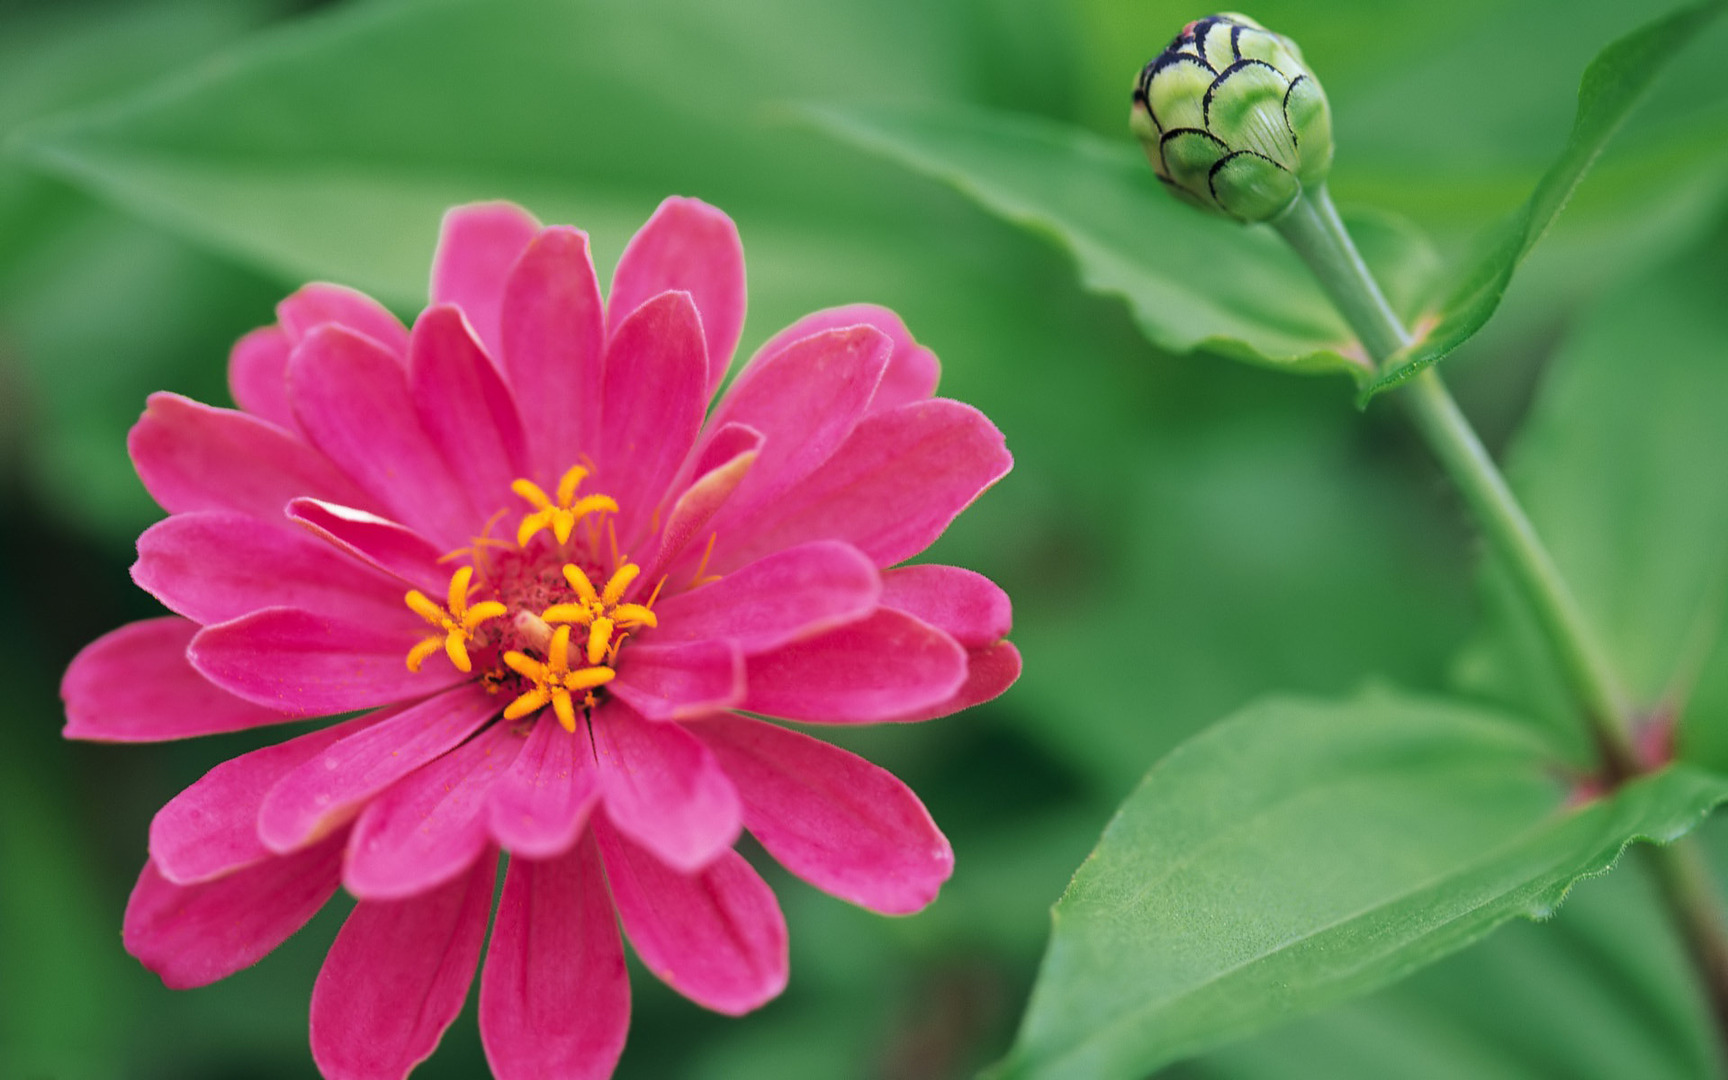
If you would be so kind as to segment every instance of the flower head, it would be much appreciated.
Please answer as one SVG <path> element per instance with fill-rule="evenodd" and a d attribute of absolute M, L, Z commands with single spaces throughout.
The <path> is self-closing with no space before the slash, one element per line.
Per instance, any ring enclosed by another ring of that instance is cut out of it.
<path fill-rule="evenodd" d="M 540 224 L 507 203 L 461 207 L 447 215 L 432 273 L 432 303 L 409 328 L 359 292 L 311 284 L 280 304 L 277 323 L 242 338 L 230 359 L 236 411 L 158 393 L 129 439 L 140 478 L 170 515 L 141 536 L 134 578 L 176 614 L 121 627 L 83 650 L 63 680 L 70 737 L 123 742 L 170 739 L 358 711 L 218 766 L 159 811 L 125 921 L 125 946 L 172 987 L 204 985 L 256 961 L 300 927 L 342 885 L 358 898 L 311 992 L 312 1053 L 326 1075 L 401 1077 L 430 1052 L 464 1001 L 486 940 L 499 850 L 510 860 L 479 979 L 481 1036 L 497 1076 L 606 1075 L 622 1049 L 630 1009 L 618 921 L 646 966 L 695 1002 L 736 1015 L 772 999 L 787 980 L 786 930 L 773 894 L 732 846 L 744 828 L 795 874 L 845 899 L 887 913 L 925 906 L 951 871 L 951 850 L 914 795 L 883 769 L 762 717 L 839 725 L 939 717 L 1001 693 L 1019 673 L 1005 594 L 981 576 L 949 566 L 902 566 L 1011 465 L 999 432 L 975 409 L 933 396 L 937 364 L 890 311 L 862 305 L 812 314 L 768 341 L 711 408 L 743 325 L 744 261 L 732 221 L 700 201 L 670 198 L 631 240 L 603 299 L 583 232 Z"/>
<path fill-rule="evenodd" d="M 1134 84 L 1130 124 L 1161 182 L 1186 202 L 1248 222 L 1271 221 L 1287 211 L 1304 189 L 1324 183 L 1333 155 L 1329 106 L 1319 82 L 1307 68 L 1295 43 L 1240 14 L 1220 14 L 1189 23 L 1140 73 Z"/>

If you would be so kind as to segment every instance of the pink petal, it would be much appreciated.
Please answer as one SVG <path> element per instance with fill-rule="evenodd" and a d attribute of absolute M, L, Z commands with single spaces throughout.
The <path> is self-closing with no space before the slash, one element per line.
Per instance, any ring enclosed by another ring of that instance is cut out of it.
<path fill-rule="evenodd" d="M 744 804 L 744 825 L 780 863 L 815 886 L 858 905 L 886 914 L 908 914 L 927 906 L 953 871 L 953 850 L 915 794 L 892 774 L 855 755 L 805 735 L 741 716 L 717 717 L 693 728 L 737 785 Z"/>
<path fill-rule="evenodd" d="M 881 588 L 878 573 L 869 560 L 849 545 L 832 541 L 817 541 L 772 554 L 711 584 L 660 600 L 656 608 L 660 626 L 654 632 L 654 645 L 719 638 L 735 641 L 746 655 L 767 651 L 864 617 L 876 607 Z"/>
<path fill-rule="evenodd" d="M 965 507 L 1010 469 L 1012 461 L 1000 432 L 976 409 L 944 398 L 907 404 L 866 418 L 842 447 L 809 478 L 785 494 L 760 522 L 745 523 L 730 541 L 716 569 L 721 573 L 761 554 L 810 539 L 835 538 L 855 544 L 880 566 L 888 566 L 917 554 L 930 544 Z"/>
<path fill-rule="evenodd" d="M 625 544 L 633 543 L 655 510 L 695 442 L 707 404 L 705 381 L 707 366 L 700 320 L 688 292 L 662 293 L 633 310 L 612 332 L 605 354 L 604 407 L 594 490 L 609 493 L 619 500 L 618 535 Z"/>
<path fill-rule="evenodd" d="M 504 369 L 518 405 L 536 478 L 544 485 L 555 484 L 564 471 L 594 450 L 600 427 L 606 318 L 585 232 L 555 225 L 542 231 L 528 246 L 509 275 L 504 289 L 501 319 Z"/>
<path fill-rule="evenodd" d="M 193 639 L 187 655 L 198 672 L 218 686 L 249 701 L 300 716 L 325 715 L 373 707 L 424 696 L 471 678 L 433 656 L 416 673 L 406 669 L 406 653 L 425 632 L 426 625 L 404 609 L 408 619 L 355 623 L 292 608 L 266 608 L 234 620 L 206 627 Z"/>
<path fill-rule="evenodd" d="M 132 623 L 106 634 L 84 648 L 70 664 L 60 687 L 68 718 L 63 733 L 67 738 L 112 742 L 149 742 L 232 731 L 295 720 L 297 716 L 243 700 L 212 684 L 191 666 L 186 652 L 199 628 L 187 619 L 166 617 Z"/>
<path fill-rule="evenodd" d="M 452 208 L 444 216 L 432 269 L 431 298 L 435 304 L 453 304 L 462 309 L 489 354 L 495 358 L 502 356 L 500 322 L 504 286 L 511 269 L 542 226 L 523 209 L 509 202 L 482 202 Z"/>
<path fill-rule="evenodd" d="M 731 1015 L 747 1013 L 777 996 L 786 986 L 789 963 L 785 922 L 771 890 L 739 854 L 728 850 L 703 871 L 682 875 L 598 821 L 595 830 L 626 935 L 644 964 L 673 989 L 709 1009 Z"/>
<path fill-rule="evenodd" d="M 290 350 L 288 337 L 277 325 L 256 329 L 242 336 L 230 350 L 228 379 L 231 395 L 242 410 L 290 431 L 298 431 L 287 396 L 286 371 Z"/>
<path fill-rule="evenodd" d="M 286 773 L 265 795 L 258 811 L 258 834 L 264 845 L 275 851 L 291 851 L 345 824 L 368 801 L 401 778 L 457 746 L 498 711 L 499 703 L 479 686 L 467 686 L 405 709 L 387 711 L 373 723 L 331 745 L 321 754 Z"/>
<path fill-rule="evenodd" d="M 675 501 L 662 529 L 659 549 L 648 572 L 643 575 L 643 580 L 656 580 L 703 531 L 748 474 L 756 461 L 763 442 L 762 434 L 743 424 L 728 424 L 723 426 L 701 451 L 694 474 L 696 478 Z"/>
<path fill-rule="evenodd" d="M 344 836 L 339 835 L 297 853 L 263 861 L 216 879 L 193 885 L 174 885 L 159 873 L 154 863 L 147 863 L 131 895 L 123 923 L 124 948 L 173 989 L 187 989 L 212 983 L 257 962 L 304 925 L 331 897 L 338 886 Z"/>
<path fill-rule="evenodd" d="M 432 892 L 404 901 L 361 901 L 343 925 L 313 986 L 309 1036 L 316 1065 L 326 1080 L 402 1080 L 413 1067 L 431 1055 L 446 1028 L 462 1010 L 480 956 L 493 895 L 496 857 L 477 861 L 470 873 Z"/>
<path fill-rule="evenodd" d="M 600 796 L 599 777 L 585 734 L 567 732 L 551 717 L 542 713 L 536 720 L 519 754 L 490 791 L 488 817 L 492 837 L 510 853 L 534 859 L 562 856 L 576 842 L 586 824 L 591 808 Z"/>
<path fill-rule="evenodd" d="M 350 892 L 362 900 L 404 899 L 436 887 L 463 873 L 488 846 L 486 811 L 490 787 L 511 764 L 524 740 L 503 725 L 493 725 L 457 748 L 413 771 L 370 802 L 358 817 L 350 840 L 343 881 Z"/>
<path fill-rule="evenodd" d="M 962 568 L 932 564 L 924 564 L 891 569 L 882 574 L 882 605 L 905 612 L 948 633 L 969 650 L 995 643 L 1010 632 L 1012 620 L 1011 604 L 1006 592 L 982 575 Z"/>
<path fill-rule="evenodd" d="M 629 1024 L 630 992 L 622 944 L 596 843 L 589 838 L 569 853 L 547 863 L 514 858 L 510 862 L 481 978 L 479 1023 L 488 1062 L 497 1080 L 605 1080 L 610 1077 L 624 1046 Z"/>
<path fill-rule="evenodd" d="M 599 786 L 608 819 L 624 833 L 650 849 L 661 860 L 682 871 L 691 873 L 710 863 L 736 841 L 740 828 L 740 808 L 737 793 L 703 744 L 678 725 L 647 722 L 616 701 L 597 711 L 590 723 L 597 758 Z"/>
<path fill-rule="evenodd" d="M 744 423 L 762 432 L 765 439 L 757 465 L 716 521 L 723 537 L 740 522 L 750 521 L 771 508 L 775 500 L 831 457 L 858 425 L 875 393 L 893 348 L 891 340 L 870 326 L 858 326 L 827 331 L 789 343 L 784 349 L 750 363 L 715 412 L 715 424 Z"/>
<path fill-rule="evenodd" d="M 222 762 L 162 807 L 151 821 L 148 844 L 153 865 L 164 879 L 185 886 L 274 857 L 258 836 L 259 809 L 265 794 L 290 772 L 321 753 L 332 744 L 372 724 L 379 714 L 369 714 Z"/>
<path fill-rule="evenodd" d="M 133 580 L 172 610 L 203 624 L 223 622 L 265 607 L 286 606 L 321 612 L 358 622 L 395 617 L 405 606 L 397 583 L 311 537 L 266 524 L 251 516 L 225 511 L 205 511 L 174 515 L 147 529 L 138 540 L 138 560 L 132 567 Z"/>
<path fill-rule="evenodd" d="M 294 351 L 289 368 L 290 397 L 301 425 L 310 439 L 392 517 L 440 543 L 458 547 L 483 520 L 417 418 L 403 365 L 374 341 L 340 326 L 320 326 Z"/>
<path fill-rule="evenodd" d="M 324 456 L 283 429 L 245 413 L 207 406 L 171 393 L 151 394 L 144 414 L 130 432 L 127 445 L 141 480 L 157 502 L 171 513 L 205 510 L 234 510 L 273 523 L 280 522 L 286 502 L 301 495 L 366 507 L 373 505 Z"/>
<path fill-rule="evenodd" d="M 675 196 L 666 198 L 628 244 L 614 273 L 607 318 L 614 327 L 649 299 L 671 289 L 691 294 L 705 335 L 709 369 L 704 384 L 704 401 L 717 388 L 730 364 L 744 321 L 746 306 L 746 274 L 742 247 L 735 224 L 721 210 L 695 199 Z"/>
<path fill-rule="evenodd" d="M 291 345 L 297 346 L 321 326 L 335 325 L 368 337 L 391 355 L 399 359 L 406 357 L 409 335 L 398 319 L 379 303 L 363 293 L 343 286 L 326 283 L 313 283 L 304 286 L 277 305 L 278 322 L 286 334 Z"/>
<path fill-rule="evenodd" d="M 941 702 L 885 718 L 889 722 L 916 722 L 943 717 L 998 697 L 1016 681 L 1021 671 L 1021 657 L 1016 647 L 1011 642 L 1002 641 L 968 652 L 966 680 L 955 694 Z"/>
<path fill-rule="evenodd" d="M 394 576 L 404 583 L 436 595 L 443 592 L 453 570 L 440 561 L 441 553 L 438 548 L 410 529 L 366 511 L 313 499 L 294 499 L 287 506 L 287 517 L 320 539 L 352 557 Z"/>
<path fill-rule="evenodd" d="M 967 654 L 950 636 L 906 614 L 884 608 L 864 620 L 747 660 L 745 710 L 805 722 L 832 723 L 865 723 L 882 721 L 945 701 L 959 691 L 967 676 Z"/>
<path fill-rule="evenodd" d="M 765 358 L 799 339 L 827 330 L 860 325 L 872 326 L 893 340 L 893 353 L 869 408 L 869 412 L 880 412 L 906 403 L 931 397 L 936 389 L 940 373 L 939 362 L 930 350 L 917 344 L 899 316 L 887 308 L 869 304 L 853 304 L 823 310 L 807 315 L 776 335 L 758 350 L 756 358 Z"/>
<path fill-rule="evenodd" d="M 729 642 L 711 640 L 684 644 L 667 645 L 632 643 L 621 651 L 615 678 L 606 688 L 636 711 L 653 720 L 675 720 L 691 718 L 735 707 L 745 698 L 745 663 L 740 648 Z"/>
<path fill-rule="evenodd" d="M 461 311 L 451 305 L 428 308 L 415 323 L 410 347 L 409 382 L 411 396 L 422 427 L 441 450 L 452 473 L 464 484 L 472 504 L 484 514 L 517 502 L 508 485 L 527 472 L 524 437 L 511 394 L 493 364 L 474 339 Z"/>

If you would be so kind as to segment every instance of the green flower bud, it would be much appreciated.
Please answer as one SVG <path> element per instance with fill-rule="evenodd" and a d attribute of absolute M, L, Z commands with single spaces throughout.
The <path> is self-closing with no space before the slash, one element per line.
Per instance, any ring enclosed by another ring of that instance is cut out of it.
<path fill-rule="evenodd" d="M 1140 74 L 1134 88 L 1130 124 L 1160 180 L 1185 202 L 1247 222 L 1268 222 L 1285 214 L 1306 187 L 1320 186 L 1328 175 L 1333 153 L 1329 107 L 1321 86 L 1307 68 L 1295 43 L 1238 14 L 1226 13 L 1191 22 Z"/>

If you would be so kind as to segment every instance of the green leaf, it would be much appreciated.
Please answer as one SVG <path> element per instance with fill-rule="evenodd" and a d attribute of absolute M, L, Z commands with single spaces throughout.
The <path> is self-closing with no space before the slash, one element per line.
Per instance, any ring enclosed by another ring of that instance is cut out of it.
<path fill-rule="evenodd" d="M 1728 485 L 1722 482 L 1721 463 L 1728 460 L 1728 312 L 1720 302 L 1728 265 L 1717 247 L 1634 287 L 1609 295 L 1560 350 L 1508 461 L 1507 474 L 1639 708 L 1668 720 L 1679 716 L 1687 755 L 1719 769 L 1728 765 L 1728 700 L 1695 700 L 1694 687 L 1719 685 L 1728 666 L 1722 631 L 1728 627 Z M 1459 661 L 1458 678 L 1466 687 L 1550 719 L 1558 730 L 1578 727 L 1554 662 L 1502 573 L 1490 563 L 1484 582 L 1487 613 L 1483 629 Z"/>
<path fill-rule="evenodd" d="M 1430 317 L 1435 323 L 1414 343 L 1388 360 L 1384 374 L 1365 390 L 1364 399 L 1384 391 L 1444 357 L 1480 330 L 1497 309 L 1519 264 L 1546 233 L 1614 135 L 1667 64 L 1725 8 L 1724 0 L 1710 0 L 1664 15 L 1610 44 L 1586 68 L 1579 90 L 1577 111 L 1568 143 L 1522 207 L 1492 233 L 1481 256 L 1447 290 L 1446 299 Z M 1697 133 L 1697 146 L 1721 158 L 1710 133 Z"/>
<path fill-rule="evenodd" d="M 1692 1080 L 1723 1075 L 1720 1042 L 1681 940 L 1648 870 L 1636 860 L 1625 870 L 1578 883 L 1555 918 L 1540 925 L 1516 919 L 1486 940 L 1383 991 L 1207 1054 L 1197 1070 L 1215 1080 L 1454 1080 L 1522 1080 L 1534 1076 L 1590 1080 Z M 1719 824 L 1706 824 L 1697 834 L 1706 843 L 1721 836 Z"/>
<path fill-rule="evenodd" d="M 1017 1042 L 1002 1072 L 1010 1077 L 1132 1077 L 1269 1025 L 1389 983 L 1468 944 L 1513 916 L 1546 917 L 1576 879 L 1606 870 L 1634 838 L 1667 842 L 1685 833 L 1728 794 L 1728 779 L 1680 765 L 1629 784 L 1612 797 L 1576 805 L 1549 747 L 1517 722 L 1449 703 L 1427 702 L 1379 691 L 1338 703 L 1276 698 L 1249 708 L 1179 748 L 1152 770 L 1122 809 L 1055 909 L 1053 938 Z"/>
<path fill-rule="evenodd" d="M 1142 331 L 1156 344 L 1175 351 L 1205 350 L 1297 372 L 1341 372 L 1366 379 L 1365 362 L 1349 331 L 1296 258 L 1272 232 L 1196 212 L 1161 191 L 1138 147 L 1042 120 L 957 107 L 845 108 L 811 108 L 815 123 L 835 136 L 946 182 L 998 215 L 1053 239 L 1070 252 L 1088 289 L 1125 299 Z M 1423 294 L 1435 261 L 1424 240 L 1408 225 L 1377 216 L 1353 222 L 1360 244 L 1399 310 L 1412 314 Z"/>

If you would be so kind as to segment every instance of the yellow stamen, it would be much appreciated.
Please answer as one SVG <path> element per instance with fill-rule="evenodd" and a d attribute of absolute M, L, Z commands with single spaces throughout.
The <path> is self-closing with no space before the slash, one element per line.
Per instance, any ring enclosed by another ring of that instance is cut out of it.
<path fill-rule="evenodd" d="M 447 588 L 447 607 L 441 608 L 418 590 L 410 590 L 404 598 L 407 606 L 441 632 L 423 639 L 410 649 L 406 659 L 408 670 L 417 672 L 425 659 L 441 647 L 458 670 L 467 673 L 472 667 L 466 646 L 474 639 L 476 630 L 482 623 L 506 614 L 508 608 L 496 601 L 486 601 L 470 606 L 467 602 L 474 570 L 466 566 L 455 571 Z"/>
<path fill-rule="evenodd" d="M 556 489 L 556 502 L 531 480 L 524 478 L 514 480 L 510 489 L 535 508 L 524 516 L 517 530 L 517 544 L 524 547 L 540 531 L 551 529 L 559 544 L 567 544 L 577 522 L 596 512 L 615 514 L 618 510 L 618 504 L 609 496 L 597 494 L 576 498 L 576 492 L 591 470 L 576 464 L 564 473 Z"/>
<path fill-rule="evenodd" d="M 506 652 L 504 663 L 519 675 L 533 683 L 533 687 L 516 698 L 503 712 L 505 720 L 519 719 L 551 704 L 559 723 L 568 732 L 575 732 L 575 694 L 582 694 L 584 705 L 592 705 L 593 698 L 589 692 L 611 681 L 616 674 L 610 667 L 592 666 L 571 670 L 569 664 L 570 626 L 557 627 L 548 649 L 548 660 L 543 663 L 519 652 Z"/>
<path fill-rule="evenodd" d="M 710 576 L 704 576 L 717 539 L 717 533 L 712 531 L 689 588 L 694 589 L 721 579 L 718 575 Z"/>

